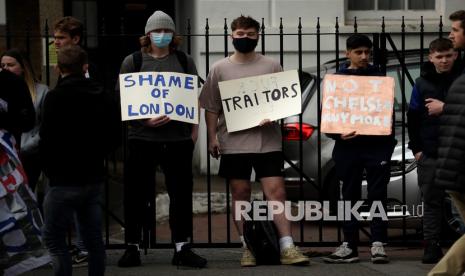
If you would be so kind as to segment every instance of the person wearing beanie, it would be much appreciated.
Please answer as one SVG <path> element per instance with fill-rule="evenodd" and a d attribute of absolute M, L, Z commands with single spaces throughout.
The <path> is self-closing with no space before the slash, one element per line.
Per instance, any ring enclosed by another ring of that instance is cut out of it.
<path fill-rule="evenodd" d="M 153 229 L 155 187 L 154 179 L 157 165 L 161 167 L 165 176 L 165 183 L 170 198 L 169 215 L 170 228 L 175 249 L 172 264 L 185 266 L 202 268 L 206 266 L 207 261 L 193 252 L 189 243 L 192 237 L 192 190 L 193 186 L 192 163 L 193 151 L 197 138 L 198 126 L 178 121 L 171 121 L 169 117 L 165 115 L 153 118 L 129 121 L 128 140 L 128 156 L 125 166 L 124 188 L 125 232 L 125 238 L 128 245 L 124 254 L 117 263 L 119 267 L 131 267 L 141 265 L 139 246 L 142 240 L 141 233 L 145 225 L 149 225 L 145 231 Z M 140 38 L 141 51 L 127 56 L 122 62 L 120 74 L 135 72 L 176 72 L 197 75 L 197 70 L 192 58 L 176 49 L 180 42 L 179 38 L 175 36 L 175 25 L 171 17 L 162 11 L 156 11 L 148 18 L 145 28 L 145 35 Z M 150 218 L 138 214 L 153 214 Z M 119 96 L 119 82 L 116 87 Z M 138 54 L 139 62 L 134 58 Z M 180 56 L 184 57 L 182 62 Z"/>

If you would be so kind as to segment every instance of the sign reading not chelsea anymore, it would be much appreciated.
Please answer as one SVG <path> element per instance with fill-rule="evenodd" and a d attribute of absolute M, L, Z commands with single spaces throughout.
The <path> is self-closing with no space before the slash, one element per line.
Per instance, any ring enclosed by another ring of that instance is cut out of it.
<path fill-rule="evenodd" d="M 219 86 L 222 103 L 223 111 L 225 115 L 226 124 L 228 132 L 233 132 L 251 128 L 259 125 L 262 120 L 267 119 L 272 121 L 284 118 L 301 113 L 301 92 L 298 74 L 296 70 L 282 72 L 219 82 Z"/>
<path fill-rule="evenodd" d="M 197 76 L 188 74 L 169 72 L 138 72 L 119 75 L 122 121 L 130 120 L 152 118 L 164 115 L 168 116 L 170 119 L 194 124 L 198 124 L 198 84 Z"/>
<path fill-rule="evenodd" d="M 395 83 L 393 77 L 382 77 L 326 74 L 323 83 L 323 93 L 321 123 L 321 132 L 328 133 L 346 134 L 354 131 L 358 134 L 363 135 L 389 135 L 392 131 L 392 121 Z"/>

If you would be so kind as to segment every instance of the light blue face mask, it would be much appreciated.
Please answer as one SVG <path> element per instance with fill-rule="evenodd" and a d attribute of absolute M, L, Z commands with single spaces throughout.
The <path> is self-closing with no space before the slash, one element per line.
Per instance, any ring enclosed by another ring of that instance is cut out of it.
<path fill-rule="evenodd" d="M 150 38 L 153 43 L 159 48 L 164 48 L 168 46 L 171 42 L 172 41 L 173 33 L 168 32 L 166 33 L 162 32 L 162 33 L 151 32 L 153 33 L 150 33 Z"/>

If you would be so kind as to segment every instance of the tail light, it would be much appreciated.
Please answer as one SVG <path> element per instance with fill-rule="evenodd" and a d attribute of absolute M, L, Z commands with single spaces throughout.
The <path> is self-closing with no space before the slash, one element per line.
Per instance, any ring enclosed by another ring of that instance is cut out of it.
<path fill-rule="evenodd" d="M 302 139 L 300 133 L 302 132 L 302 138 L 304 140 L 308 140 L 311 136 L 314 131 L 314 127 L 308 124 L 302 123 L 302 129 L 300 129 L 300 124 L 298 123 L 289 123 L 284 125 L 284 131 L 283 140 L 286 141 L 294 141 Z"/>

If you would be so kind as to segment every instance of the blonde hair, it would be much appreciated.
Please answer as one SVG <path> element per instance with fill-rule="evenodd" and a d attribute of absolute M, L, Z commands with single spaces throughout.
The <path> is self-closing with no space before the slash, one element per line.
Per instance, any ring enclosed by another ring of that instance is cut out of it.
<path fill-rule="evenodd" d="M 14 58 L 20 65 L 23 71 L 23 77 L 28 87 L 33 103 L 37 102 L 36 101 L 37 95 L 36 86 L 36 82 L 38 82 L 31 65 L 28 59 L 24 53 L 20 50 L 15 48 L 11 48 L 13 49 L 8 50 L 1 55 L 0 59 L 4 56 L 8 56 Z"/>

